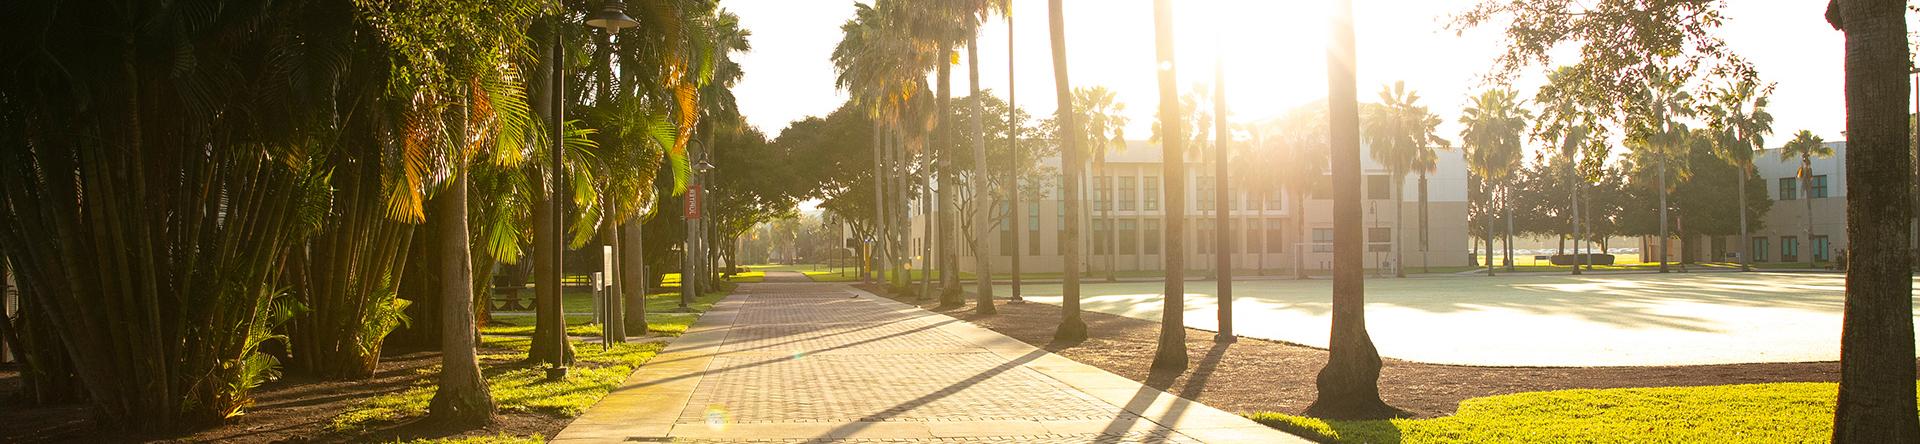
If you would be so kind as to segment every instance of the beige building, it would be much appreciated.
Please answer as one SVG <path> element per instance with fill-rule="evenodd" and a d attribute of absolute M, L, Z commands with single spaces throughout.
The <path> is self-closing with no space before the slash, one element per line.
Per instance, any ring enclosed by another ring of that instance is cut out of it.
<path fill-rule="evenodd" d="M 1187 181 L 1172 191 L 1164 183 L 1160 144 L 1130 140 L 1125 149 L 1109 155 L 1105 169 L 1086 179 L 1089 216 L 1083 222 L 1082 237 L 1086 271 L 1106 270 L 1109 259 L 1117 271 L 1161 270 L 1165 260 L 1166 192 L 1179 192 L 1189 196 L 1186 214 L 1187 264 L 1191 270 L 1207 270 L 1215 265 L 1215 212 L 1224 207 L 1230 216 L 1229 251 L 1236 269 L 1292 270 L 1297 258 L 1310 270 L 1328 269 L 1332 261 L 1332 204 L 1325 185 L 1317 186 L 1319 193 L 1309 193 L 1303 214 L 1294 214 L 1291 191 L 1255 194 L 1236 187 L 1229 202 L 1215 202 L 1214 163 L 1187 161 Z M 1427 232 L 1420 232 L 1419 182 L 1411 174 L 1400 187 L 1405 205 L 1394 209 L 1393 185 L 1387 171 L 1367 156 L 1363 145 L 1363 216 L 1369 268 L 1392 268 L 1395 248 L 1400 249 L 1410 272 L 1426 265 L 1438 267 L 1467 265 L 1467 174 L 1464 161 L 1457 152 L 1442 152 L 1437 171 L 1428 176 Z M 1065 224 L 1063 194 L 1057 182 L 1042 201 L 1023 201 L 1022 221 L 1010 224 L 1004 202 L 994 202 L 996 220 L 988 247 L 997 256 L 1020 254 L 1025 272 L 1060 272 L 1062 268 L 1060 241 Z M 911 247 L 914 268 L 924 267 L 924 219 L 916 202 Z M 1010 260 L 994 260 L 995 273 L 1010 272 Z M 1019 245 L 1014 245 L 1008 227 L 1024 228 Z M 1396 233 L 1394 217 L 1404 215 L 1404 233 Z M 973 271 L 973 260 L 962 259 L 962 270 Z M 1045 160 L 1048 165 L 1058 167 L 1059 158 Z M 1321 184 L 1330 184 L 1330 176 L 1322 176 Z M 1304 227 L 1294 224 L 1304 218 Z"/>
<path fill-rule="evenodd" d="M 1778 148 L 1755 153 L 1754 163 L 1757 173 L 1767 184 L 1767 198 L 1775 200 L 1760 229 L 1751 231 L 1750 237 L 1743 245 L 1736 236 L 1715 237 L 1689 246 L 1674 241 L 1668 255 L 1670 261 L 1678 261 L 1684 248 L 1695 248 L 1696 257 L 1714 261 L 1738 261 L 1740 252 L 1751 251 L 1754 263 L 1805 262 L 1810 254 L 1817 261 L 1829 261 L 1848 245 L 1846 229 L 1846 141 L 1825 143 L 1835 152 L 1832 157 L 1811 159 L 1811 174 L 1804 189 L 1797 174 L 1800 163 L 1798 159 L 1780 160 Z M 1658 251 L 1657 236 L 1650 236 L 1644 251 Z M 1812 224 L 1812 237 L 1807 236 L 1808 224 Z"/>

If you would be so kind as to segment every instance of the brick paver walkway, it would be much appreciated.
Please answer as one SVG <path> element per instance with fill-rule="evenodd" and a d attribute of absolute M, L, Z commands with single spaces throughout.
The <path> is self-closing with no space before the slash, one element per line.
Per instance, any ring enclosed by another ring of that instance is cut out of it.
<path fill-rule="evenodd" d="M 765 283 L 744 284 L 607 397 L 555 437 L 555 442 L 805 443 L 812 442 L 1109 443 L 1306 442 L 1239 417 L 1155 390 L 961 321 L 865 293 L 842 284 L 814 283 L 782 273 L 769 273 Z"/>

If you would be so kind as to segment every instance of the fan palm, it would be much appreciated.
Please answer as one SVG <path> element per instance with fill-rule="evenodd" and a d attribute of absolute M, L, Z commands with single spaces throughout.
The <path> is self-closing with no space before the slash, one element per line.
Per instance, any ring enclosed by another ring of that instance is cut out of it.
<path fill-rule="evenodd" d="M 1394 184 L 1392 193 L 1396 208 L 1393 246 L 1396 277 L 1405 277 L 1403 262 L 1404 219 L 1403 215 L 1404 199 L 1403 192 L 1405 176 L 1419 169 L 1424 184 L 1424 175 L 1435 161 L 1433 151 L 1438 146 L 1446 146 L 1447 142 L 1436 134 L 1438 119 L 1418 104 L 1419 93 L 1405 89 L 1404 82 L 1396 82 L 1383 87 L 1379 93 L 1381 103 L 1367 107 L 1363 131 L 1370 148 L 1368 152 L 1375 161 L 1386 167 Z"/>
<path fill-rule="evenodd" d="M 1515 92 L 1507 89 L 1492 89 L 1473 97 L 1471 105 L 1463 111 L 1460 121 L 1464 126 L 1461 137 L 1469 170 L 1485 181 L 1489 190 L 1485 195 L 1488 200 L 1487 207 L 1491 213 L 1494 192 L 1504 185 L 1511 174 L 1521 164 L 1521 134 L 1532 113 L 1518 105 Z M 1493 217 L 1488 216 L 1487 269 L 1489 277 L 1494 275 L 1492 229 Z"/>
<path fill-rule="evenodd" d="M 1106 195 L 1094 207 L 1102 212 L 1101 217 L 1108 226 L 1105 236 L 1094 240 L 1102 243 L 1106 258 L 1105 272 L 1107 281 L 1114 281 L 1114 258 L 1117 248 L 1117 236 L 1113 236 L 1111 211 L 1113 207 L 1111 178 L 1107 178 L 1105 171 L 1107 155 L 1111 152 L 1117 152 L 1125 149 L 1124 129 L 1129 119 L 1124 115 L 1125 103 L 1117 101 L 1115 92 L 1103 86 L 1077 88 L 1074 92 L 1074 105 L 1076 114 L 1083 119 L 1087 146 L 1092 155 L 1093 177 L 1108 181 L 1103 189 L 1090 194 L 1097 196 Z M 1078 165 L 1074 168 L 1084 168 L 1086 165 Z"/>
<path fill-rule="evenodd" d="M 1542 105 L 1540 124 L 1535 127 L 1534 138 L 1543 142 L 1560 145 L 1559 154 L 1566 166 L 1566 178 L 1571 185 L 1569 220 L 1572 227 L 1572 236 L 1575 240 L 1574 251 L 1576 259 L 1571 274 L 1581 275 L 1581 265 L 1587 265 L 1587 256 L 1579 252 L 1586 238 L 1581 231 L 1579 197 L 1586 184 L 1585 178 L 1580 174 L 1582 153 L 1586 153 L 1589 160 L 1603 158 L 1606 151 L 1604 128 L 1598 124 L 1599 115 L 1607 106 L 1598 102 L 1574 69 L 1563 67 L 1549 74 L 1549 81 L 1536 95 L 1535 102 Z"/>
<path fill-rule="evenodd" d="M 1629 134 L 1630 144 L 1643 150 L 1645 155 L 1653 157 L 1657 166 L 1659 198 L 1660 273 L 1669 272 L 1668 259 L 1669 230 L 1668 179 L 1673 162 L 1681 157 L 1678 152 L 1690 136 L 1690 130 L 1678 119 L 1690 116 L 1694 113 L 1692 96 L 1682 89 L 1685 80 L 1669 70 L 1655 70 L 1649 74 L 1648 85 L 1631 106 L 1632 114 L 1629 125 L 1633 134 Z"/>
<path fill-rule="evenodd" d="M 1751 249 L 1747 210 L 1746 181 L 1753 173 L 1753 155 L 1755 150 L 1764 149 L 1765 137 L 1771 133 L 1773 117 L 1766 109 L 1770 101 L 1769 92 L 1759 88 L 1754 81 L 1746 80 L 1722 88 L 1717 92 L 1718 102 L 1714 108 L 1712 123 L 1716 136 L 1714 141 L 1715 154 L 1741 170 L 1741 178 L 1737 186 L 1741 212 L 1740 241 L 1743 251 Z M 1747 251 L 1741 255 L 1742 271 L 1750 271 L 1752 251 Z"/>

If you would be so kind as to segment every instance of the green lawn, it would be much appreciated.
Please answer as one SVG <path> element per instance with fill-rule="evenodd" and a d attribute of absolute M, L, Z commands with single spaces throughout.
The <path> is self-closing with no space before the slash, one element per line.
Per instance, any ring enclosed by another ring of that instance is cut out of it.
<path fill-rule="evenodd" d="M 575 363 L 564 381 L 546 382 L 541 366 L 525 362 L 532 328 L 532 314 L 494 315 L 495 322 L 484 328 L 479 355 L 491 392 L 500 411 L 504 413 L 527 413 L 566 417 L 575 417 L 595 403 L 664 347 L 664 342 L 624 343 L 603 351 L 601 344 L 592 340 L 574 341 Z M 422 370 L 416 385 L 405 390 L 367 399 L 329 421 L 326 430 L 350 435 L 423 417 L 436 387 L 433 376 L 439 371 L 436 365 Z M 650 331 L 676 337 L 683 332 L 704 312 L 726 295 L 726 290 L 701 295 L 691 306 L 693 313 L 662 313 L 677 306 L 678 293 L 654 293 L 647 297 Z M 544 442 L 541 436 L 494 435 L 413 441 L 417 443 L 452 444 L 511 444 Z M 598 336 L 599 328 L 587 314 L 568 315 L 569 333 L 580 336 Z M 578 306 L 572 297 L 589 298 L 584 292 L 568 292 L 564 301 L 570 306 Z M 590 310 L 592 301 L 588 298 L 585 306 Z M 525 326 L 508 322 L 523 321 Z"/>
<path fill-rule="evenodd" d="M 1775 383 L 1719 386 L 1547 391 L 1476 398 L 1463 401 L 1455 415 L 1437 418 L 1360 421 L 1334 421 L 1274 413 L 1253 413 L 1245 416 L 1272 427 L 1328 443 L 1476 443 L 1545 442 L 1630 443 L 1657 442 L 1744 443 L 1825 443 L 1830 437 L 1837 385 L 1832 383 Z"/>

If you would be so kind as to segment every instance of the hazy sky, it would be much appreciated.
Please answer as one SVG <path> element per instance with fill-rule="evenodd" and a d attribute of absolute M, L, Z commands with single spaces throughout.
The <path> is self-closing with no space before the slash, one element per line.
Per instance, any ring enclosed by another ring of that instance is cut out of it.
<path fill-rule="evenodd" d="M 1255 0 L 1183 0 L 1175 2 L 1177 72 L 1183 93 L 1195 83 L 1212 83 L 1217 45 L 1223 41 L 1227 67 L 1228 106 L 1236 121 L 1268 118 L 1325 95 L 1325 43 L 1328 2 Z M 1444 121 L 1440 134 L 1457 141 L 1459 112 L 1470 94 L 1483 88 L 1480 80 L 1497 54 L 1497 29 L 1483 28 L 1458 37 L 1442 28 L 1445 17 L 1470 5 L 1473 0 L 1356 0 L 1356 22 L 1360 99 L 1369 102 L 1383 84 L 1404 79 Z M 1842 35 L 1823 22 L 1826 0 L 1744 0 L 1729 2 L 1727 24 L 1719 31 L 1735 51 L 1755 63 L 1765 80 L 1779 83 L 1770 109 L 1776 119 L 1770 147 L 1784 143 L 1790 133 L 1806 128 L 1829 140 L 1839 140 L 1844 126 Z M 724 0 L 722 6 L 736 12 L 752 34 L 753 52 L 739 56 L 747 74 L 735 92 L 748 121 L 773 136 L 795 119 L 832 112 L 847 96 L 833 86 L 834 70 L 828 55 L 841 36 L 839 26 L 853 14 L 852 0 Z M 1154 69 L 1151 0 L 1064 0 L 1070 78 L 1074 87 L 1101 85 L 1116 90 L 1131 119 L 1129 138 L 1146 138 L 1158 102 Z M 1017 104 L 1035 115 L 1050 115 L 1055 105 L 1045 0 L 1014 0 Z M 980 56 L 983 86 L 1004 99 L 1008 81 L 1007 24 L 997 17 L 982 28 Z M 954 96 L 965 96 L 968 86 L 964 64 L 955 67 Z M 1529 98 L 1539 82 L 1536 68 L 1516 86 Z"/>

